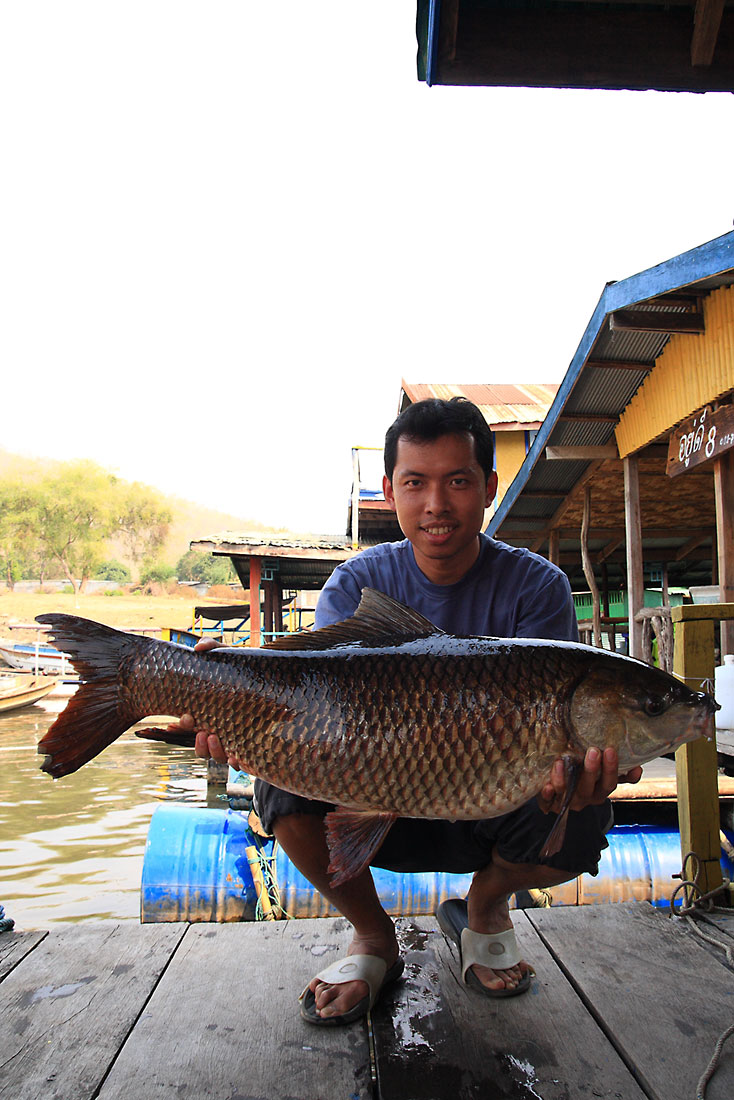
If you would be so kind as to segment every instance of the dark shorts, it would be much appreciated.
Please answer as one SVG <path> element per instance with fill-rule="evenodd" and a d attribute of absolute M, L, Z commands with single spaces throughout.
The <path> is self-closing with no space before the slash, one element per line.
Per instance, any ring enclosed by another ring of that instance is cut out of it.
<path fill-rule="evenodd" d="M 371 861 L 371 865 L 400 872 L 441 871 L 458 874 L 474 872 L 487 865 L 495 851 L 510 863 L 542 864 L 577 875 L 583 873 L 597 874 L 601 851 L 609 846 L 605 835 L 613 826 L 613 814 L 610 802 L 569 813 L 564 844 L 556 855 L 541 860 L 540 852 L 557 816 L 543 813 L 534 798 L 515 811 L 493 818 L 474 821 L 452 821 L 400 818 L 394 823 L 381 847 Z M 331 804 L 307 799 L 283 791 L 261 780 L 255 780 L 255 807 L 265 831 L 271 835 L 277 817 L 297 813 L 324 815 L 335 807 Z"/>

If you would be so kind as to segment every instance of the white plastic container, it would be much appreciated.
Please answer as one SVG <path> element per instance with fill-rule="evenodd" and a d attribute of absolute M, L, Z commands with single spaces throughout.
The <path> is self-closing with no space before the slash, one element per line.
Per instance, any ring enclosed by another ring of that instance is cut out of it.
<path fill-rule="evenodd" d="M 734 730 L 734 654 L 726 654 L 724 658 L 724 664 L 715 668 L 715 698 L 722 708 L 716 712 L 716 729 Z"/>

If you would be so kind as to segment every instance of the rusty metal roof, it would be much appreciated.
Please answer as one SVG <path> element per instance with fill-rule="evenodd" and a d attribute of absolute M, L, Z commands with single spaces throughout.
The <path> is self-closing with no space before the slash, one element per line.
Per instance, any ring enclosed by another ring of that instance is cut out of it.
<path fill-rule="evenodd" d="M 411 383 L 403 380 L 401 385 L 400 412 L 410 403 L 433 398 L 448 400 L 456 396 L 463 396 L 477 405 L 493 430 L 530 429 L 540 427 L 559 389 L 558 384 L 523 384 L 519 385 L 501 384 L 439 383 Z"/>

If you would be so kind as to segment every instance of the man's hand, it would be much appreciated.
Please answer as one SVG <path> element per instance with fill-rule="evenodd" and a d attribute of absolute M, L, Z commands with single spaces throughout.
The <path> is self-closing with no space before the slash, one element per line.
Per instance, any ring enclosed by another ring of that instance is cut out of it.
<path fill-rule="evenodd" d="M 602 804 L 620 782 L 638 783 L 642 775 L 642 768 L 638 766 L 621 776 L 618 775 L 618 754 L 614 748 L 606 748 L 603 753 L 597 748 L 593 747 L 587 751 L 574 795 L 570 803 L 570 809 L 579 810 L 589 805 Z M 566 789 L 566 778 L 563 760 L 559 759 L 554 763 L 550 778 L 538 796 L 538 802 L 543 812 L 560 812 Z"/>

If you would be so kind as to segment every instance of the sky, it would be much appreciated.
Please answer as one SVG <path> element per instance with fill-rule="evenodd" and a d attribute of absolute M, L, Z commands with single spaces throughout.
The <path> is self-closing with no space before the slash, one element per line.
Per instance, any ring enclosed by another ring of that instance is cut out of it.
<path fill-rule="evenodd" d="M 90 458 L 120 476 L 234 515 L 302 532 L 345 533 L 353 446 L 379 446 L 397 411 L 401 382 L 561 382 L 607 280 L 623 279 L 730 230 L 734 217 L 734 100 L 731 95 L 428 87 L 416 79 L 415 0 L 304 0 L 191 2 L 186 0 L 25 0 L 0 8 L 0 402 L 0 449 L 55 459 Z"/>

